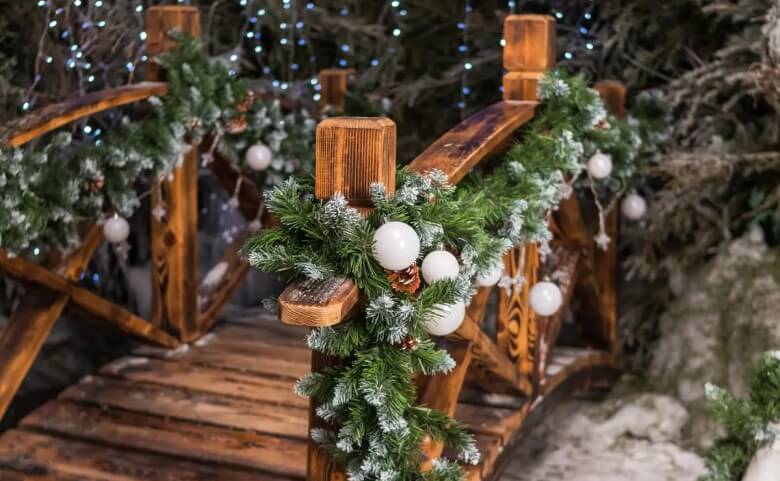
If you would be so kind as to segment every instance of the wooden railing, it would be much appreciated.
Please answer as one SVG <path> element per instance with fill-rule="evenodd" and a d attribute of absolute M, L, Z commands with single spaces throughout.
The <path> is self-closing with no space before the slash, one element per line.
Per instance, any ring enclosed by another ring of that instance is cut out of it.
<path fill-rule="evenodd" d="M 38 264 L 21 257 L 13 257 L 0 248 L 0 270 L 26 284 L 27 290 L 0 333 L 0 419 L 5 412 L 48 336 L 55 322 L 69 303 L 131 335 L 152 343 L 171 348 L 198 338 L 210 330 L 221 310 L 247 274 L 249 266 L 240 255 L 240 249 L 251 232 L 250 226 L 236 236 L 214 268 L 223 273 L 218 284 L 198 283 L 197 260 L 197 176 L 199 151 L 209 151 L 211 139 L 207 139 L 204 145 L 196 146 L 185 155 L 180 167 L 152 193 L 152 205 L 164 202 L 167 215 L 160 219 L 151 216 L 152 277 L 153 295 L 152 318 L 147 320 L 79 285 L 78 280 L 103 241 L 102 227 L 92 224 L 83 225 L 81 246 L 67 256 L 53 250 L 46 263 Z M 7 143 L 7 147 L 20 147 L 59 128 L 111 109 L 145 101 L 152 97 L 165 95 L 168 89 L 158 65 L 152 60 L 146 82 L 102 91 L 40 109 L 14 123 Z M 187 6 L 159 6 L 147 10 L 148 51 L 151 58 L 176 47 L 168 32 L 175 30 L 198 38 L 200 27 L 199 9 Z M 215 150 L 210 168 L 226 191 L 239 199 L 239 210 L 250 224 L 262 210 L 262 195 L 250 176 L 239 171 Z M 329 79 L 323 87 L 323 107 L 335 101 L 337 110 L 342 109 L 350 70 L 329 68 L 321 76 Z M 263 225 L 271 220 L 267 216 L 262 216 Z"/>
<path fill-rule="evenodd" d="M 451 373 L 422 380 L 418 395 L 423 404 L 453 415 L 467 381 L 487 392 L 507 393 L 522 401 L 509 436 L 515 435 L 526 416 L 567 393 L 583 389 L 618 369 L 621 356 L 617 339 L 615 289 L 617 218 L 612 212 L 607 223 L 613 246 L 605 252 L 595 249 L 592 230 L 584 220 L 576 195 L 561 202 L 559 211 L 550 220 L 557 235 L 554 245 L 559 255 L 560 282 L 566 304 L 576 298 L 572 307 L 588 345 L 599 350 L 590 351 L 553 370 L 547 366 L 561 326 L 564 309 L 549 318 L 535 316 L 528 305 L 529 289 L 535 283 L 540 264 L 537 246 L 531 243 L 511 251 L 505 258 L 505 274 L 525 276 L 523 287 L 513 287 L 508 293 L 500 288 L 496 337 L 491 337 L 481 327 L 492 288 L 481 288 L 473 299 L 461 328 L 448 338 L 447 348 L 458 365 Z M 555 62 L 555 21 L 551 17 L 535 15 L 511 15 L 505 22 L 504 79 L 504 100 L 478 112 L 442 136 L 408 166 L 414 171 L 425 173 L 437 168 L 447 174 L 451 183 L 456 185 L 472 168 L 490 156 L 503 152 L 523 125 L 533 118 L 537 103 L 537 83 Z M 369 185 L 380 181 L 391 195 L 395 190 L 395 125 L 390 119 L 341 117 L 321 121 L 317 130 L 315 197 L 325 200 L 340 192 L 363 213 L 370 211 Z M 337 279 L 321 282 L 300 282 L 289 285 L 280 298 L 280 319 L 287 324 L 314 327 L 335 325 L 356 313 L 362 295 L 350 279 Z M 344 480 L 344 473 L 321 447 L 309 442 L 308 481 Z M 598 87 L 614 114 L 622 114 L 623 88 L 617 83 L 602 83 Z M 344 361 L 313 352 L 312 371 Z M 423 448 L 429 460 L 440 455 L 443 446 L 429 443 Z M 322 426 L 311 401 L 310 427 Z M 478 480 L 484 465 L 472 472 Z"/>

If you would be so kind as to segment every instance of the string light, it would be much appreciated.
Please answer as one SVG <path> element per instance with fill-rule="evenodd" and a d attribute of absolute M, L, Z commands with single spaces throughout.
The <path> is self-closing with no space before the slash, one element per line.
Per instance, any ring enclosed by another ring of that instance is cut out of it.
<path fill-rule="evenodd" d="M 473 10 L 471 0 L 467 0 L 464 9 L 464 20 L 456 25 L 462 32 L 461 44 L 457 47 L 459 52 L 466 60 L 470 54 L 469 36 L 469 29 L 471 17 Z M 472 91 L 468 84 L 469 76 L 469 71 L 473 69 L 473 64 L 467 60 L 463 64 L 463 71 L 461 75 L 460 96 L 460 100 L 457 105 L 461 112 L 462 118 L 467 105 L 468 97 Z"/>

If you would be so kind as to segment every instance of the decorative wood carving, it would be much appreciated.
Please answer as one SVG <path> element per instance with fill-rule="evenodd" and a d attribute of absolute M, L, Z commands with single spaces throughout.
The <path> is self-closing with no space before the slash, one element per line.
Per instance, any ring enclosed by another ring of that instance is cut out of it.
<path fill-rule="evenodd" d="M 197 288 L 197 168 L 197 148 L 193 145 L 169 178 L 163 180 L 152 191 L 151 201 L 153 206 L 163 205 L 167 214 L 161 218 L 151 215 L 153 323 L 171 332 L 182 340 L 189 341 L 203 334 L 198 322 Z M 175 42 L 168 33 L 175 30 L 198 38 L 200 31 L 200 20 L 198 8 L 189 6 L 159 6 L 150 8 L 147 12 L 148 51 L 151 57 L 175 48 Z M 159 80 L 162 75 L 156 62 L 149 62 L 148 80 Z"/>

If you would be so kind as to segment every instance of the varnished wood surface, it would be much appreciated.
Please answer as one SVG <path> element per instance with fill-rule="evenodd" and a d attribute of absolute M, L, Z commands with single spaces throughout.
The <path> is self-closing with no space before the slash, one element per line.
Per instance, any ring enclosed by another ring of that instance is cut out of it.
<path fill-rule="evenodd" d="M 16 429 L 0 436 L 0 480 L 58 481 L 259 480 L 303 480 L 307 467 L 308 402 L 291 394 L 296 377 L 257 367 L 271 365 L 282 356 L 299 366 L 298 371 L 309 372 L 309 352 L 303 345 L 301 328 L 281 328 L 267 319 L 255 325 L 222 324 L 210 336 L 180 349 L 139 348 L 133 355 L 112 362 L 96 374 L 65 390 L 59 397 L 27 416 Z M 533 406 L 522 398 L 519 409 L 496 408 L 487 401 L 458 403 L 452 413 L 475 433 L 484 457 L 480 465 L 469 469 L 472 479 L 490 479 L 529 418 L 538 409 L 549 409 L 549 405 L 538 401 Z M 605 380 L 604 373 L 617 373 L 610 353 L 590 350 L 559 348 L 552 353 L 543 385 L 543 397 L 555 398 L 562 389 L 577 391 Z"/>
<path fill-rule="evenodd" d="M 438 139 L 415 159 L 409 166 L 412 170 L 423 173 L 436 169 L 446 173 L 451 184 L 456 184 L 475 166 L 498 148 L 510 141 L 516 130 L 532 118 L 537 104 L 533 102 L 499 102 L 479 111 L 468 118 Z"/>
<path fill-rule="evenodd" d="M 167 91 L 167 84 L 159 82 L 142 82 L 92 93 L 60 103 L 51 105 L 35 111 L 21 119 L 13 125 L 13 132 L 7 142 L 9 146 L 17 147 L 67 124 L 104 111 L 145 100 L 151 97 L 164 95 Z"/>
<path fill-rule="evenodd" d="M 296 282 L 287 287 L 279 298 L 280 318 L 283 323 L 290 325 L 317 327 L 333 326 L 343 321 L 357 304 L 359 297 L 359 291 L 351 280 L 344 278 L 336 278 L 323 281 L 305 280 Z"/>

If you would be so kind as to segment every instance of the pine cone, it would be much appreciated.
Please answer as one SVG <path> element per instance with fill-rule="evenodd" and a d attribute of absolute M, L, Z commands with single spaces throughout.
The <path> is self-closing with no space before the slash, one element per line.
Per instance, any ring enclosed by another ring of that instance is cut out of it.
<path fill-rule="evenodd" d="M 409 352 L 415 351 L 419 343 L 418 339 L 408 336 L 401 341 L 399 345 L 400 349 Z"/>
<path fill-rule="evenodd" d="M 86 187 L 90 192 L 94 193 L 102 190 L 105 184 L 105 179 L 102 175 L 94 179 L 90 179 L 86 181 Z"/>
<path fill-rule="evenodd" d="M 393 289 L 400 292 L 406 292 L 413 295 L 418 289 L 420 285 L 419 267 L 415 264 L 413 264 L 405 269 L 391 272 L 387 275 Z"/>
<path fill-rule="evenodd" d="M 226 131 L 231 134 L 239 134 L 243 132 L 247 129 L 248 123 L 244 115 L 240 115 L 239 117 L 232 119 L 226 123 L 225 128 Z"/>

